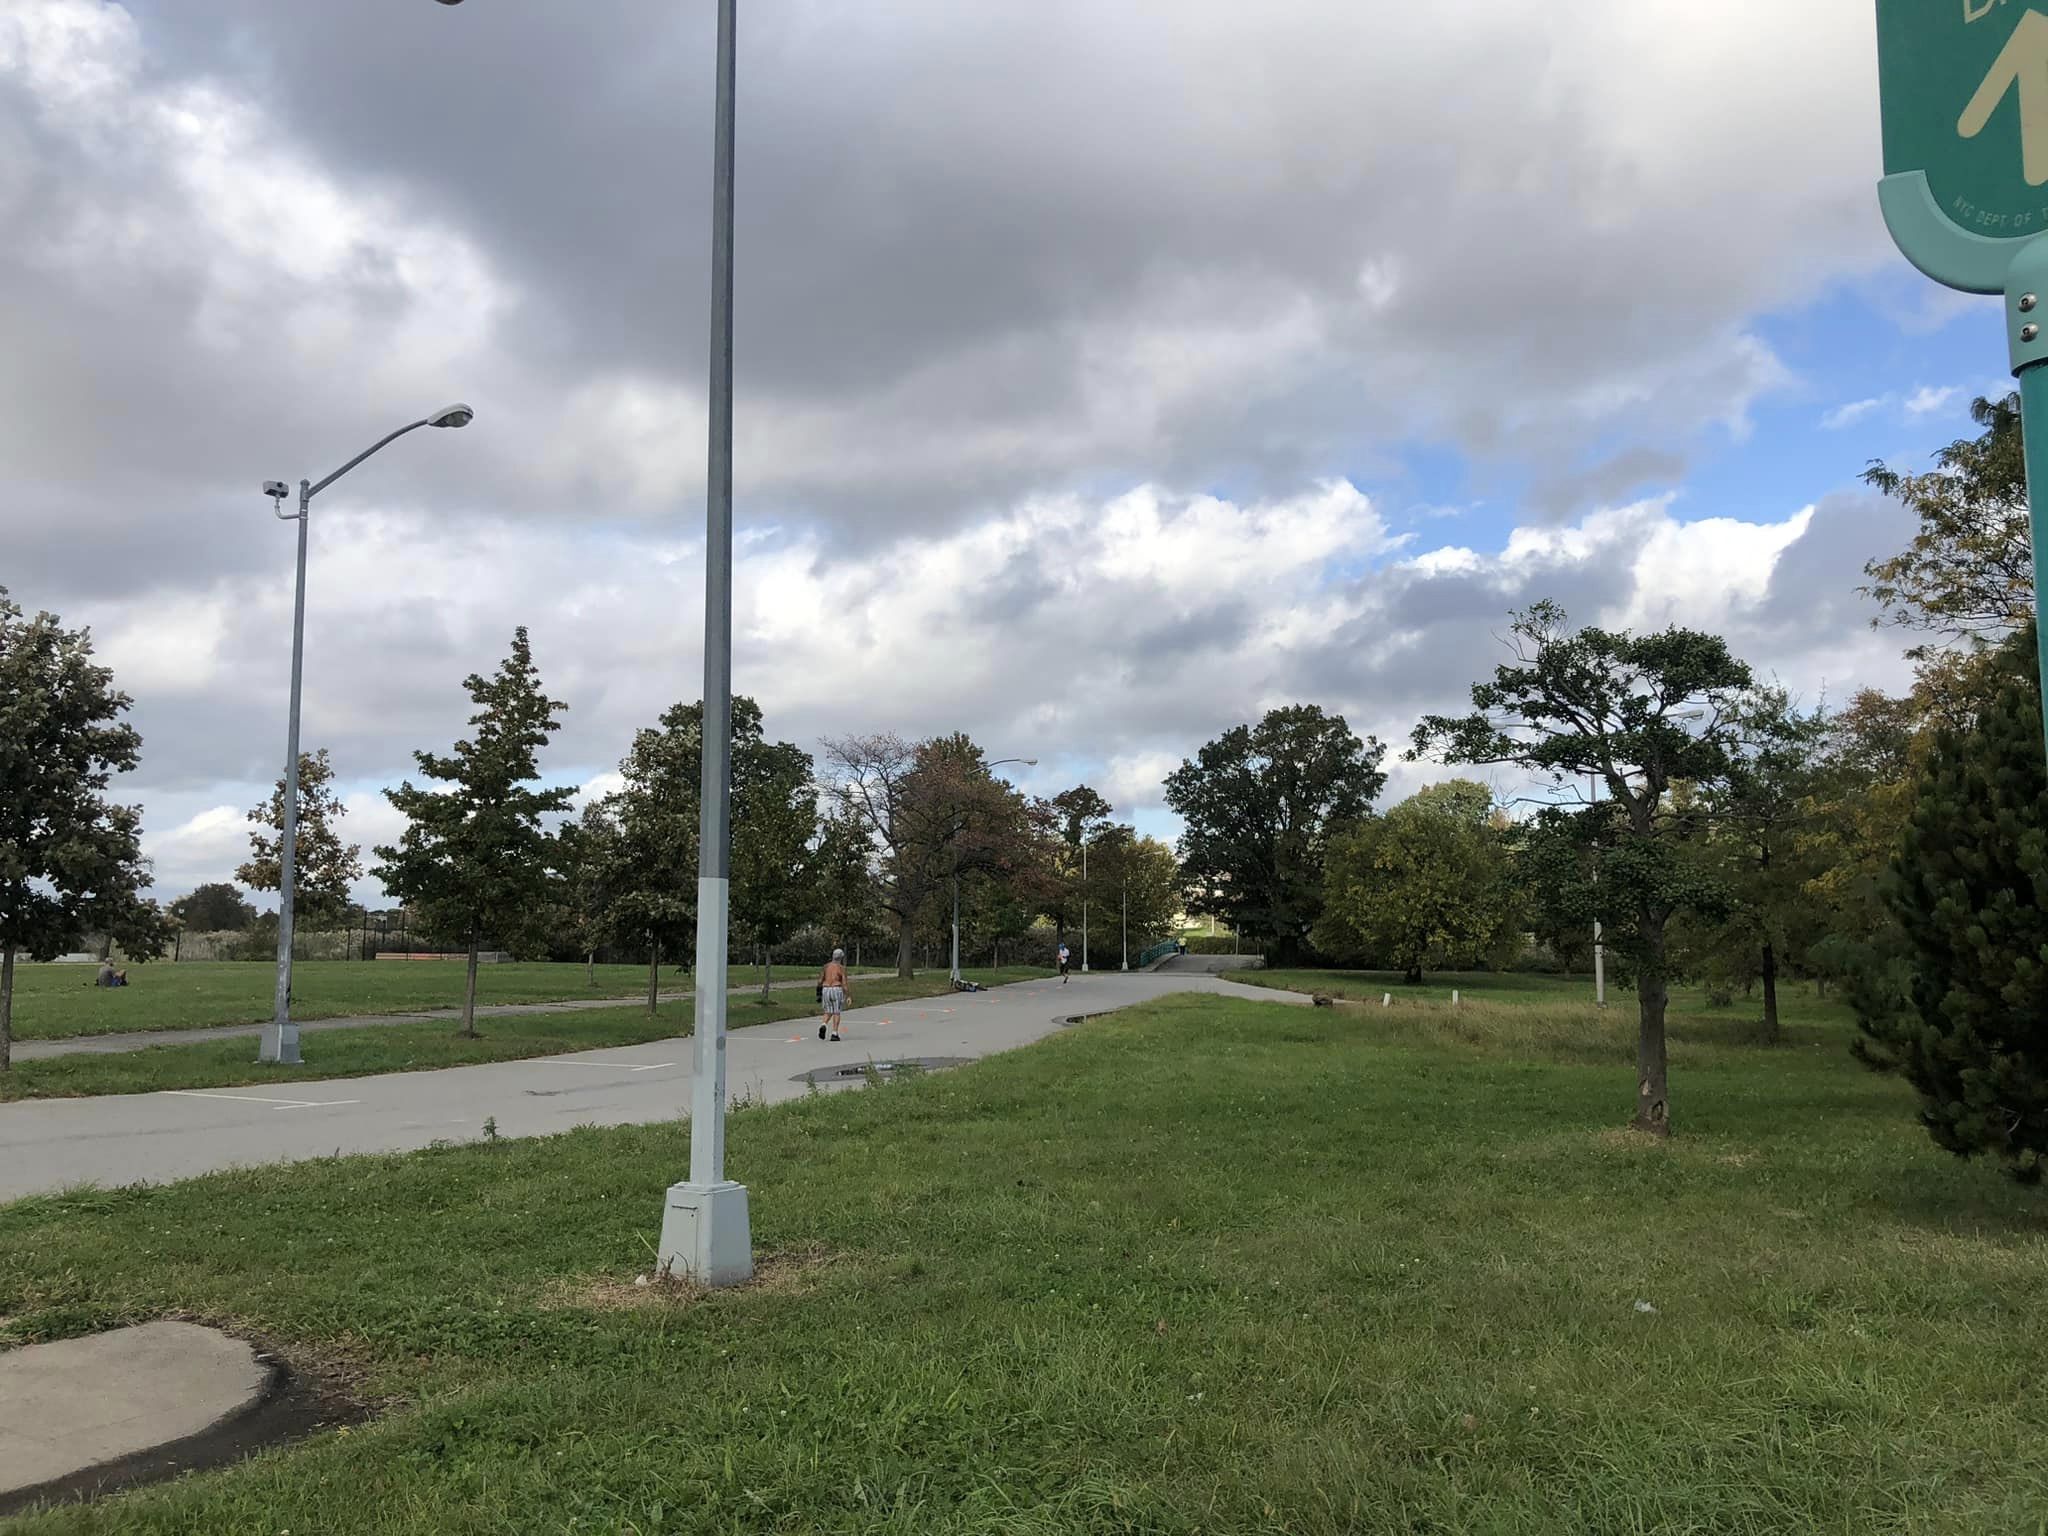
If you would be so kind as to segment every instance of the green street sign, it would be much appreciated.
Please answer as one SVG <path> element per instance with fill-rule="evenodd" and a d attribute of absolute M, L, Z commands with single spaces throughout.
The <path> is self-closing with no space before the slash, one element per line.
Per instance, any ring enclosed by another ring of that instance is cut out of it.
<path fill-rule="evenodd" d="M 1877 0 L 1885 175 L 1879 186 L 1883 216 L 1903 254 L 1925 274 L 1950 287 L 1976 293 L 2003 294 L 2010 363 L 2020 389 L 2032 537 L 2040 674 L 2048 694 L 2048 0 Z"/>
<path fill-rule="evenodd" d="M 1951 287 L 1978 293 L 2002 293 L 2017 245 L 2048 230 L 2048 0 L 1877 0 L 1885 172 L 1880 191 L 1885 218 L 1902 251 L 1922 272 Z"/>

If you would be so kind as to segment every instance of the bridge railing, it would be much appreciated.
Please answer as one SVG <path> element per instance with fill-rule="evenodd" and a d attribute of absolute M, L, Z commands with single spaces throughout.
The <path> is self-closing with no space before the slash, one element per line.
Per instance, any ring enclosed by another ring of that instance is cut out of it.
<path fill-rule="evenodd" d="M 1169 940 L 1154 945 L 1142 951 L 1138 957 L 1138 968 L 1143 969 L 1168 956 L 1177 953 L 1179 946 L 1177 941 Z"/>

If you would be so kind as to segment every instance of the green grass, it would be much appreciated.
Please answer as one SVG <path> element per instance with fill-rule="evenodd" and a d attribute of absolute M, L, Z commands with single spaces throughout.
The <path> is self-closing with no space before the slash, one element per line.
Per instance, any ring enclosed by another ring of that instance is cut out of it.
<path fill-rule="evenodd" d="M 0 1101 L 280 1083 L 433 1069 L 630 1045 L 691 1034 L 693 1003 L 684 1000 L 665 1003 L 652 1015 L 642 1005 L 553 1014 L 504 1016 L 479 1020 L 479 1039 L 463 1039 L 449 1022 L 389 1024 L 317 1031 L 303 1037 L 304 1066 L 287 1068 L 255 1062 L 255 1041 L 245 1037 L 202 1043 L 158 1046 L 117 1054 L 76 1054 L 19 1062 L 0 1078 Z M 765 1004 L 757 993 L 736 995 L 728 1001 L 729 1025 L 733 1028 L 816 1015 L 813 993 L 800 989 L 776 990 Z M 927 974 L 912 981 L 866 979 L 855 984 L 854 997 L 861 1005 L 941 995 L 950 990 L 945 974 Z M 968 978 L 991 986 L 1053 974 L 1032 968 L 962 969 Z"/>
<path fill-rule="evenodd" d="M 1621 1133 L 1632 1085 L 1626 1030 L 1589 1016 L 1495 1033 L 1484 1022 L 1549 1007 L 1326 1012 L 1180 997 L 951 1073 L 734 1116 L 730 1169 L 751 1187 L 757 1250 L 775 1258 L 760 1288 L 654 1307 L 629 1282 L 647 1263 L 665 1184 L 688 1160 L 679 1124 L 223 1174 L 167 1188 L 79 1194 L 0 1207 L 0 1339 L 28 1342 L 176 1312 L 232 1322 L 301 1358 L 342 1366 L 393 1410 L 376 1424 L 107 1504 L 23 1521 L 26 1533 L 932 1532 L 1691 1533 L 2039 1533 L 2048 1506 L 2048 1204 L 1932 1148 L 1906 1091 L 1849 1063 L 1841 1023 L 1814 1015 L 1798 1048 L 1755 1050 L 1727 1023 L 1673 1022 L 1678 1140 L 1658 1145 Z"/>
<path fill-rule="evenodd" d="M 1517 973 L 1441 973 L 1416 986 L 1404 986 L 1399 972 L 1300 970 L 1230 972 L 1228 980 L 1276 989 L 1321 994 L 1362 1004 L 1370 1015 L 1396 1031 L 1418 1028 L 1440 1040 L 1487 1040 L 1505 1048 L 1540 1051 L 1562 1060 L 1634 1060 L 1638 1015 L 1634 988 L 1610 985 L 1605 1009 L 1593 1005 L 1591 979 Z M 1672 987 L 1666 1022 L 1677 1050 L 1687 1038 L 1751 1044 L 1761 1039 L 1761 997 L 1740 995 L 1729 1006 L 1713 1007 L 1701 986 Z M 1851 1015 L 1839 1002 L 1818 997 L 1809 985 L 1788 983 L 1780 988 L 1781 1045 L 1810 1047 L 1847 1041 Z M 1454 989 L 1461 999 L 1454 1010 L 1450 999 Z"/>
<path fill-rule="evenodd" d="M 102 1033 L 139 1032 L 258 1022 L 271 1018 L 275 964 L 252 962 L 158 962 L 128 967 L 129 985 L 119 990 L 91 987 L 96 967 L 82 964 L 18 964 L 12 1030 L 16 1039 L 55 1039 Z M 461 962 L 300 961 L 293 968 L 295 1011 L 302 1018 L 365 1016 L 461 1006 L 465 968 Z M 645 996 L 646 965 L 596 966 L 594 986 L 583 965 L 522 962 L 478 967 L 478 1004 L 519 1004 L 584 998 Z M 732 986 L 760 983 L 759 966 L 733 966 Z M 662 989 L 688 989 L 689 974 L 663 966 Z M 775 967 L 776 981 L 808 977 L 809 968 Z"/>

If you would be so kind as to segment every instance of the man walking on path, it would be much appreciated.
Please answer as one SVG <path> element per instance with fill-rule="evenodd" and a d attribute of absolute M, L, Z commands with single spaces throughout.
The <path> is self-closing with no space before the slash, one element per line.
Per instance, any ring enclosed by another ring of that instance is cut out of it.
<path fill-rule="evenodd" d="M 1070 951 L 1063 940 L 1058 946 L 1057 954 L 1058 968 L 1063 985 L 1067 984 L 1069 977 Z"/>
<path fill-rule="evenodd" d="M 842 1016 L 848 1002 L 848 988 L 843 949 L 834 949 L 821 974 L 820 981 L 824 1019 L 819 1028 L 819 1039 L 839 1042 L 841 1037 Z"/>

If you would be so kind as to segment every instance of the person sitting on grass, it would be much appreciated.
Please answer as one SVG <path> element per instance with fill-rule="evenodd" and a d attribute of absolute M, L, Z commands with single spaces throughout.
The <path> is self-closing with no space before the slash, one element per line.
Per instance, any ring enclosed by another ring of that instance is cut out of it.
<path fill-rule="evenodd" d="M 106 988 L 122 987 L 127 985 L 127 974 L 125 970 L 116 970 L 110 960 L 103 960 L 91 985 L 97 988 L 101 987 Z"/>

